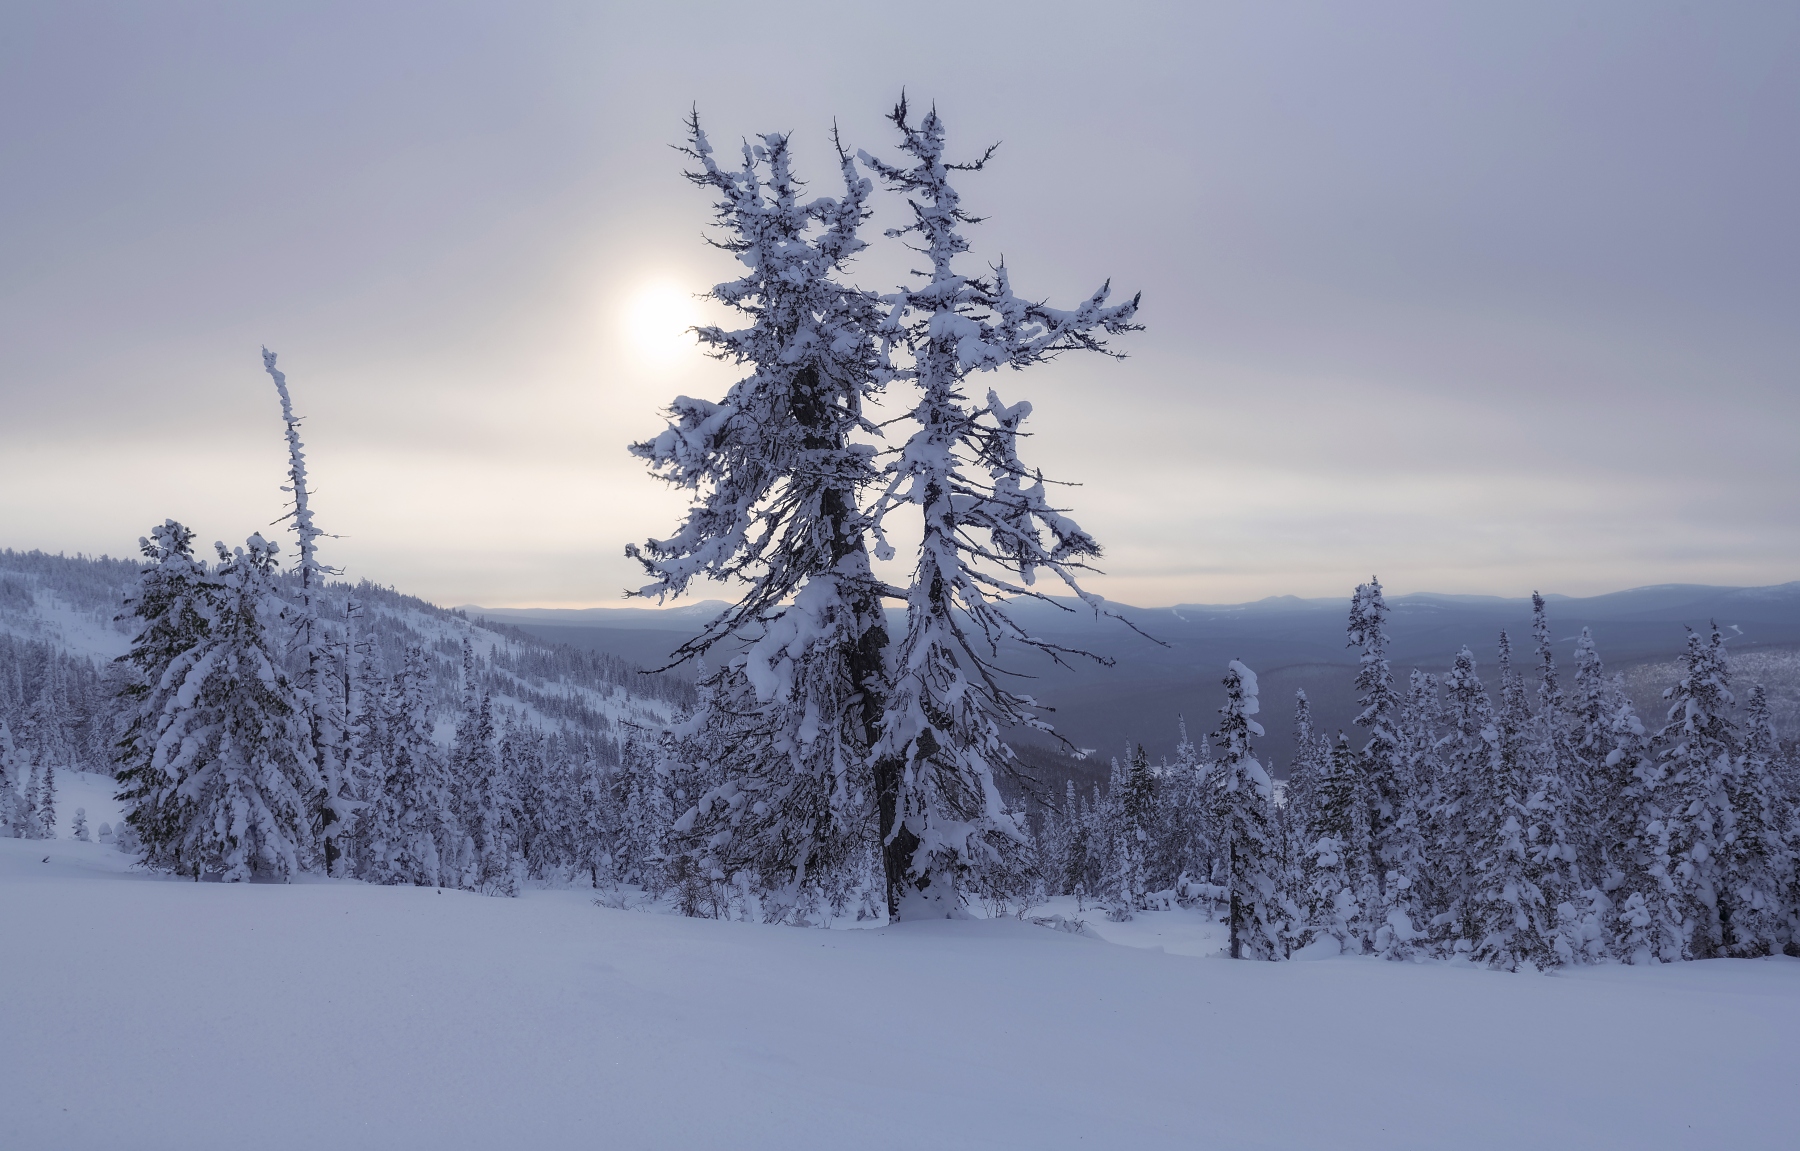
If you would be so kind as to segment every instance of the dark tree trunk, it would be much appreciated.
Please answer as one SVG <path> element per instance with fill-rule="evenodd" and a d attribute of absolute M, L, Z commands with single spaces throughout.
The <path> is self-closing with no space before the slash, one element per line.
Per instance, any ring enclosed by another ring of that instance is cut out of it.
<path fill-rule="evenodd" d="M 1227 879 L 1230 886 L 1229 924 L 1229 947 L 1230 957 L 1235 960 L 1241 959 L 1240 925 L 1242 916 L 1242 906 L 1237 882 L 1238 874 L 1235 845 L 1234 841 L 1229 844 L 1228 869 Z"/>
<path fill-rule="evenodd" d="M 853 592 L 852 608 L 858 629 L 846 657 L 850 678 L 860 692 L 860 720 L 864 752 L 874 748 L 881 738 L 886 699 L 885 649 L 889 641 L 881 597 L 872 585 Z M 898 919 L 899 899 L 917 841 L 907 830 L 895 827 L 902 765 L 898 759 L 888 758 L 872 765 L 889 920 Z M 814 365 L 803 367 L 795 379 L 795 418 L 808 432 L 804 446 L 818 451 L 841 447 L 843 438 L 834 405 Z M 820 493 L 820 512 L 830 536 L 833 569 L 849 556 L 863 556 L 861 567 L 867 568 L 864 530 L 854 490 L 834 486 Z"/>

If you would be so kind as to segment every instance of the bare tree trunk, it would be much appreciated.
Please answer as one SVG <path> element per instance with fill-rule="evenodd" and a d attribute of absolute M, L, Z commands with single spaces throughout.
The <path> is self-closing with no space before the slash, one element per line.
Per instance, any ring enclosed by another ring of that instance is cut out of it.
<path fill-rule="evenodd" d="M 1229 940 L 1230 957 L 1235 960 L 1242 958 L 1241 949 L 1240 927 L 1242 916 L 1242 906 L 1238 886 L 1238 866 L 1234 839 L 1228 846 L 1228 873 L 1227 878 L 1230 885 Z"/>

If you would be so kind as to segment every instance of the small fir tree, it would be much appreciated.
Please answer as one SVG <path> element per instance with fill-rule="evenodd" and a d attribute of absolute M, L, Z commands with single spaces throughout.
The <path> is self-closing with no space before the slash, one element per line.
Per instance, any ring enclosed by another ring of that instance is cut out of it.
<path fill-rule="evenodd" d="M 1479 794 L 1472 836 L 1474 852 L 1468 911 L 1475 960 L 1509 971 L 1528 964 L 1544 970 L 1560 964 L 1553 907 L 1547 902 L 1540 882 L 1544 873 L 1533 851 L 1532 767 L 1524 738 L 1529 714 L 1520 677 L 1510 662 L 1510 638 L 1502 631 L 1499 644 L 1500 704 L 1496 714 L 1492 767 Z"/>
<path fill-rule="evenodd" d="M 1753 687 L 1747 709 L 1743 750 L 1725 784 L 1730 814 L 1719 863 L 1719 905 L 1723 951 L 1730 956 L 1758 956 L 1779 953 L 1790 939 L 1788 898 L 1794 865 L 1787 833 L 1790 817 L 1787 800 L 1776 773 L 1775 758 L 1780 751 L 1764 688 L 1759 683 Z"/>
<path fill-rule="evenodd" d="M 209 636 L 217 581 L 193 555 L 193 531 L 170 518 L 138 542 L 144 561 L 138 572 L 138 588 L 126 601 L 121 620 L 129 617 L 137 621 L 133 647 L 119 659 L 131 675 L 120 695 L 126 719 L 124 736 L 119 744 L 118 801 L 125 806 L 126 822 L 160 865 L 174 865 L 165 852 L 178 836 L 179 809 L 169 793 L 174 781 L 166 774 L 169 754 L 158 745 L 175 698 L 169 675 L 179 662 L 183 674 L 193 666 L 189 654 Z"/>
<path fill-rule="evenodd" d="M 1363 859 L 1348 846 L 1362 839 L 1360 823 L 1365 814 L 1356 757 L 1347 736 L 1341 731 L 1321 765 L 1312 817 L 1306 831 L 1302 861 L 1306 921 L 1313 938 L 1331 937 L 1344 950 L 1361 951 L 1364 919 L 1358 895 L 1365 888 Z"/>
<path fill-rule="evenodd" d="M 21 838 L 26 836 L 31 812 L 22 786 L 25 782 L 23 758 L 17 752 L 12 733 L 4 719 L 0 719 L 0 837 Z"/>
<path fill-rule="evenodd" d="M 1735 704 L 1722 635 L 1715 623 L 1707 640 L 1690 630 L 1679 682 L 1663 693 L 1669 703 L 1666 726 L 1656 735 L 1656 749 L 1663 771 L 1650 800 L 1657 826 L 1649 831 L 1659 842 L 1656 852 L 1662 879 L 1670 885 L 1686 958 L 1706 958 L 1717 954 L 1723 945 L 1719 900 L 1721 882 L 1720 863 L 1732 813 L 1728 787 L 1738 753 L 1737 734 L 1727 714 Z"/>
<path fill-rule="evenodd" d="M 1253 718 L 1260 710 L 1256 675 L 1239 661 L 1232 660 L 1225 679 L 1226 701 L 1217 735 L 1221 746 L 1219 769 L 1213 785 L 1217 823 L 1221 829 L 1228 893 L 1229 952 L 1232 958 L 1285 959 L 1290 910 L 1283 905 L 1270 826 L 1273 791 L 1271 778 L 1252 753 L 1251 738 L 1263 735 L 1263 727 Z"/>
<path fill-rule="evenodd" d="M 316 847 L 306 799 L 318 792 L 319 781 L 296 690 L 279 665 L 270 631 L 284 607 L 276 591 L 276 546 L 256 535 L 233 553 L 218 545 L 220 567 L 206 586 L 208 627 L 202 640 L 170 662 L 155 690 L 144 696 L 146 727 L 142 758 L 132 764 L 129 820 L 143 836 L 146 862 L 199 877 L 209 873 L 231 882 L 263 876 L 285 880 L 308 863 Z"/>
<path fill-rule="evenodd" d="M 1533 762 L 1529 808 L 1532 816 L 1529 835 L 1534 877 L 1553 913 L 1556 926 L 1552 944 L 1563 963 L 1593 958 L 1601 945 L 1598 915 L 1592 909 L 1579 867 L 1579 829 L 1577 824 L 1578 765 L 1552 647 L 1544 597 L 1533 592 L 1533 629 L 1540 679 L 1533 731 Z"/>

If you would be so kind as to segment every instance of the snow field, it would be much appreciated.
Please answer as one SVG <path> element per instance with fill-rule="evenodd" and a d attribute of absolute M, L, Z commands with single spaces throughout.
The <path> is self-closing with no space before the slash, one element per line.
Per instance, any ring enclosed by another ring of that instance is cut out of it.
<path fill-rule="evenodd" d="M 1797 1142 L 1792 1075 L 1800 1049 L 1800 960 L 1715 961 L 1650 968 L 1603 966 L 1543 976 L 1367 959 L 1265 965 L 1172 953 L 1217 950 L 1218 934 L 1185 912 L 1147 913 L 1120 925 L 1089 915 L 1091 939 L 1008 920 L 916 923 L 869 931 L 821 932 L 605 910 L 581 890 L 530 890 L 519 900 L 321 880 L 285 885 L 198 884 L 135 873 L 114 849 L 62 839 L 0 842 L 0 1145 L 10 1149 L 379 1147 L 1488 1148 L 1790 1148 Z"/>

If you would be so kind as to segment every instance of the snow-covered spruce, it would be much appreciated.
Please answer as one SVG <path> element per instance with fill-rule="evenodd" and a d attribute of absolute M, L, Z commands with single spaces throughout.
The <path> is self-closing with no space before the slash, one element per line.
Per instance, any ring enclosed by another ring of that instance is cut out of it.
<path fill-rule="evenodd" d="M 1533 849 L 1536 832 L 1535 812 L 1532 807 L 1532 768 L 1526 730 L 1530 719 L 1520 675 L 1511 664 L 1510 637 L 1502 631 L 1499 646 L 1500 703 L 1495 713 L 1492 763 L 1482 788 L 1476 792 L 1476 808 L 1472 819 L 1474 852 L 1468 910 L 1474 959 L 1513 971 L 1526 964 L 1546 969 L 1563 962 L 1556 948 L 1555 907 L 1545 896 L 1543 862 Z"/>
<path fill-rule="evenodd" d="M 1726 789 L 1730 815 L 1720 859 L 1719 898 L 1722 949 L 1726 955 L 1751 957 L 1778 952 L 1794 927 L 1789 918 L 1796 878 L 1794 846 L 1788 834 L 1792 801 L 1781 786 L 1776 764 L 1779 746 L 1770 717 L 1766 690 L 1758 684 L 1752 688 L 1746 716 L 1743 750 L 1728 778 Z"/>
<path fill-rule="evenodd" d="M 1388 611 L 1379 579 L 1359 586 L 1353 595 L 1347 632 L 1350 646 L 1360 648 L 1359 667 L 1355 682 L 1360 710 L 1354 722 L 1368 731 L 1368 738 L 1358 757 L 1366 815 L 1368 869 L 1359 896 L 1370 931 L 1364 941 L 1365 949 L 1395 958 L 1405 958 L 1419 935 L 1415 922 L 1420 918 L 1412 883 L 1420 853 L 1416 796 L 1397 728 L 1403 703 L 1395 687 L 1387 655 L 1386 619 Z"/>
<path fill-rule="evenodd" d="M 1348 737 L 1341 731 L 1321 762 L 1313 806 L 1302 840 L 1300 889 L 1304 899 L 1302 907 L 1310 940 L 1333 939 L 1341 950 L 1360 952 L 1367 932 L 1361 894 L 1368 890 L 1366 853 L 1357 847 L 1366 841 L 1366 815 L 1356 758 Z"/>
<path fill-rule="evenodd" d="M 26 838 L 35 821 L 35 814 L 28 805 L 24 788 L 26 777 L 23 758 L 19 755 L 10 728 L 0 719 L 0 836 L 12 838 Z"/>
<path fill-rule="evenodd" d="M 1256 674 L 1234 659 L 1225 678 L 1226 702 L 1221 711 L 1219 768 L 1212 789 L 1228 891 L 1229 952 L 1232 958 L 1274 959 L 1287 957 L 1296 910 L 1286 906 L 1279 877 L 1279 859 L 1271 836 L 1272 779 L 1252 753 L 1251 737 L 1264 735 L 1262 726 L 1253 718 L 1260 710 Z"/>
<path fill-rule="evenodd" d="M 298 693 L 281 666 L 275 639 L 285 605 L 276 592 L 276 545 L 254 536 L 233 552 L 220 545 L 217 572 L 198 572 L 185 548 L 192 536 L 177 525 L 167 525 L 157 544 L 146 544 L 149 564 L 139 606 L 184 621 L 190 608 L 203 623 L 190 644 L 156 627 L 134 647 L 132 658 L 146 673 L 123 758 L 121 799 L 128 804 L 127 819 L 141 836 L 146 862 L 200 878 L 208 874 L 230 881 L 260 877 L 286 879 L 312 862 L 316 846 L 306 800 L 320 785 Z"/>

